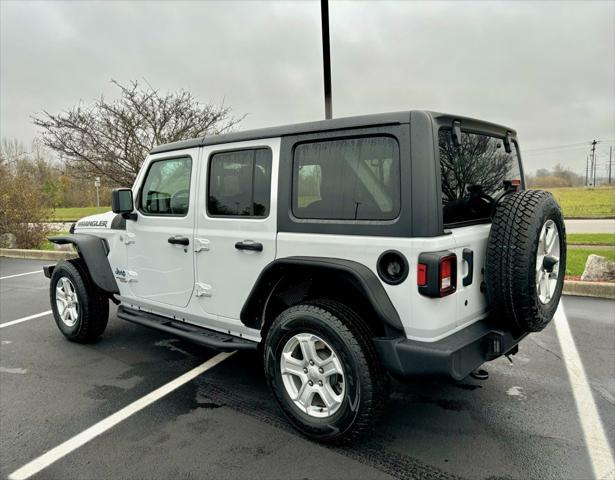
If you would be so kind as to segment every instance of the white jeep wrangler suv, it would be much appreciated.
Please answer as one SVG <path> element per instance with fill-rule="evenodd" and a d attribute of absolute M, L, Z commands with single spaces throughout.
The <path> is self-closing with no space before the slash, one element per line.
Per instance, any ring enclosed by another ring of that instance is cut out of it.
<path fill-rule="evenodd" d="M 70 234 L 51 238 L 54 243 L 74 243 L 80 258 L 46 267 L 55 322 L 66 337 L 77 342 L 93 341 L 106 329 L 110 300 L 119 305 L 117 317 L 220 350 L 252 350 L 260 352 L 273 394 L 292 423 L 305 435 L 323 441 L 350 441 L 366 431 L 385 407 L 389 374 L 399 377 L 441 373 L 460 380 L 488 360 L 516 353 L 520 341 L 529 333 L 542 330 L 553 317 L 562 291 L 566 250 L 563 218 L 557 203 L 548 192 L 526 190 L 515 130 L 465 117 L 418 111 L 354 117 L 205 137 L 155 147 L 147 158 L 132 188 L 113 191 L 113 212 L 89 217 L 77 222 Z"/>

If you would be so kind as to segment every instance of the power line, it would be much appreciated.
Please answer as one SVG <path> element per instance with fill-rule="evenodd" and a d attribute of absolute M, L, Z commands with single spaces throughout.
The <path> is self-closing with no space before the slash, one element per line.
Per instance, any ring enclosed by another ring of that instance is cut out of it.
<path fill-rule="evenodd" d="M 551 150 L 567 148 L 587 146 L 591 144 L 591 142 L 579 142 L 579 143 L 564 145 L 549 146 L 545 147 L 541 147 L 530 149 L 524 149 L 525 152 L 541 151 L 546 150 Z"/>
<path fill-rule="evenodd" d="M 567 149 L 570 148 L 580 148 L 586 146 L 591 146 L 593 142 L 589 141 L 584 142 L 580 142 L 572 144 L 547 146 L 528 149 L 523 149 L 524 153 L 532 152 Z M 611 139 L 607 140 L 597 140 L 596 143 L 606 143 L 615 142 L 615 139 Z"/>

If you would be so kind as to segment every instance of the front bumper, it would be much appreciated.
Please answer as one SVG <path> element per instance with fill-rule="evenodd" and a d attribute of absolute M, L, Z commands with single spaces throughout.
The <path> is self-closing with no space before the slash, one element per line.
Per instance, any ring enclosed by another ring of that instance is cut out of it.
<path fill-rule="evenodd" d="M 404 338 L 375 338 L 374 342 L 384 366 L 393 374 L 404 377 L 422 375 L 449 375 L 456 380 L 460 380 L 484 363 L 505 354 L 516 354 L 518 343 L 524 338 L 526 334 L 515 336 L 509 331 L 495 326 L 493 321 L 484 320 L 475 323 L 445 338 L 435 342 L 423 342 L 411 340 Z"/>

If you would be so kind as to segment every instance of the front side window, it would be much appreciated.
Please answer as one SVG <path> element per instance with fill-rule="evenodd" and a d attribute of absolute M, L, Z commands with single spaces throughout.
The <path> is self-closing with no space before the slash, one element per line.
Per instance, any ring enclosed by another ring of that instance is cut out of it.
<path fill-rule="evenodd" d="M 192 166 L 192 161 L 190 157 L 177 158 L 154 161 L 149 168 L 141 192 L 140 209 L 144 214 L 155 215 L 182 216 L 188 213 L 190 193 L 190 185 Z"/>
<path fill-rule="evenodd" d="M 399 148 L 395 138 L 382 136 L 316 142 L 300 144 L 295 148 L 293 163 L 293 213 L 297 218 L 306 219 L 350 220 L 393 220 L 400 214 L 400 173 Z"/>
<path fill-rule="evenodd" d="M 482 134 L 462 132 L 460 146 L 454 146 L 451 130 L 443 129 L 439 131 L 439 147 L 443 212 L 443 220 L 445 225 L 481 222 L 490 219 L 493 200 L 504 188 L 504 181 L 521 179 L 519 159 L 515 142 L 511 142 L 511 153 L 506 153 L 503 139 Z"/>
<path fill-rule="evenodd" d="M 228 216 L 265 217 L 269 215 L 270 202 L 272 158 L 270 149 L 262 149 L 242 150 L 217 153 L 211 156 L 209 174 L 207 210 L 211 216 Z"/>

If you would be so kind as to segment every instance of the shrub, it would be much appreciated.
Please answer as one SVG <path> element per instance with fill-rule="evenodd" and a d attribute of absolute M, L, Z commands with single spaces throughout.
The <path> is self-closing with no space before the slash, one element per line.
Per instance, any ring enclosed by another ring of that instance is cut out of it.
<path fill-rule="evenodd" d="M 48 206 L 49 202 L 41 186 L 32 181 L 29 176 L 12 173 L 7 166 L 0 164 L 0 234 L 11 233 L 15 235 L 17 248 L 37 248 L 45 239 L 47 232 L 43 225 L 46 220 L 51 217 L 53 210 Z"/>
<path fill-rule="evenodd" d="M 532 188 L 556 188 L 567 187 L 571 186 L 571 183 L 565 179 L 557 176 L 537 176 L 528 181 L 529 186 Z"/>

